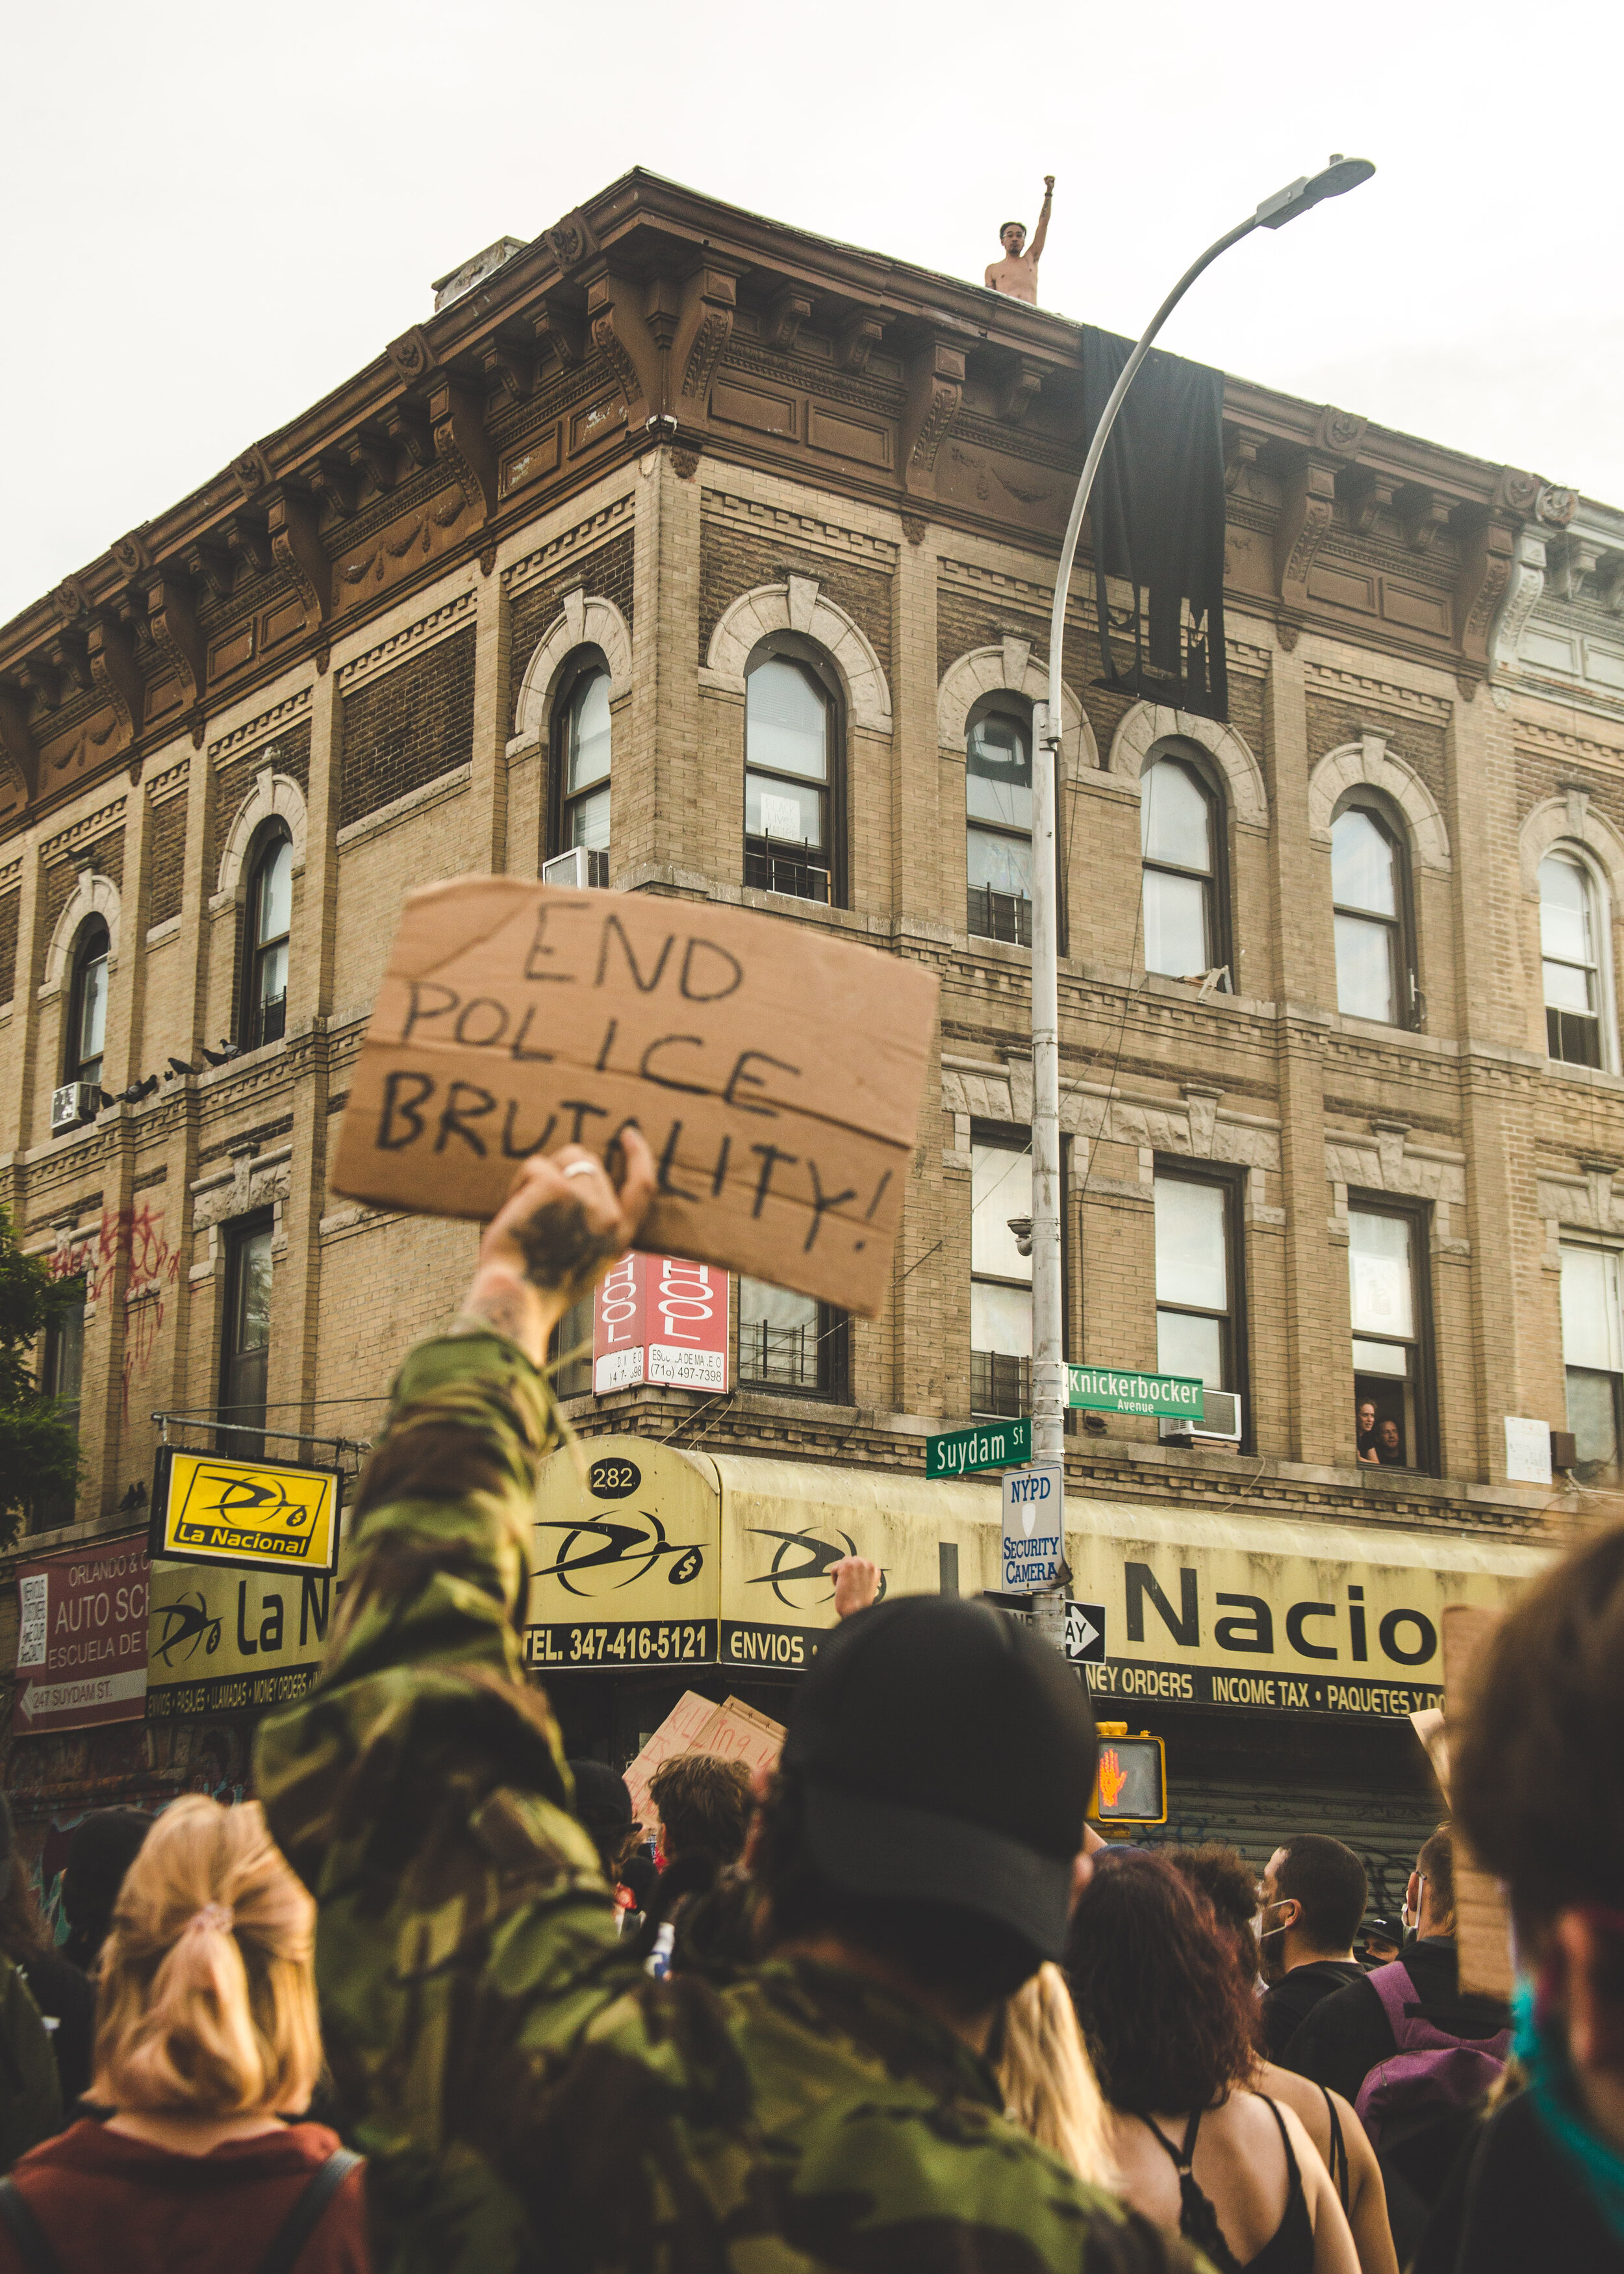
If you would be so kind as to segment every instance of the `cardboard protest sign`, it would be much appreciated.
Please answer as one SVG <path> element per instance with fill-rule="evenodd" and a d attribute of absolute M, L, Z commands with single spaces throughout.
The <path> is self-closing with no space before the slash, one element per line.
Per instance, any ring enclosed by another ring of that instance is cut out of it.
<path fill-rule="evenodd" d="M 718 1706 L 693 1692 L 685 1692 L 678 1705 L 622 1773 L 632 1799 L 634 1816 L 648 1829 L 658 1824 L 658 1815 L 649 1792 L 651 1779 L 664 1761 L 695 1751 L 742 1763 L 752 1774 L 762 1766 L 770 1769 L 776 1764 L 786 1734 L 783 1727 L 733 1698 Z"/>
<path fill-rule="evenodd" d="M 468 877 L 409 894 L 350 1094 L 333 1180 L 335 1193 L 385 1206 L 485 1220 L 500 1207 L 519 1161 L 572 1141 L 603 1155 L 627 1120 L 637 1122 L 658 1162 L 658 1192 L 639 1245 L 746 1272 L 869 1316 L 883 1301 L 932 1035 L 938 983 L 922 966 L 759 913 L 650 896 L 553 888 L 512 878 Z"/>

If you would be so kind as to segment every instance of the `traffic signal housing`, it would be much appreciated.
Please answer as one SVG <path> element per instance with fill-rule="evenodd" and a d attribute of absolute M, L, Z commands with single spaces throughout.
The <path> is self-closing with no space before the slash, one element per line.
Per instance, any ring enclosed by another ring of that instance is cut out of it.
<path fill-rule="evenodd" d="M 1099 1826 L 1161 1825 L 1168 1819 L 1164 1742 L 1161 1737 L 1145 1732 L 1129 1736 L 1126 1723 L 1101 1722 L 1097 1725 L 1100 1744 L 1099 1772 L 1088 1815 Z"/>

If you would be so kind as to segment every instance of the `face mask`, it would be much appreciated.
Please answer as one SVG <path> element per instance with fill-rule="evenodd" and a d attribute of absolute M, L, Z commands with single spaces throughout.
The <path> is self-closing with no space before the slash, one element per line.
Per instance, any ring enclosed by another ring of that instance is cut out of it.
<path fill-rule="evenodd" d="M 1276 1899 L 1262 1905 L 1260 1910 L 1253 1916 L 1252 1925 L 1259 1953 L 1259 1970 L 1266 1981 L 1272 1983 L 1282 1977 L 1285 1970 L 1282 1938 L 1289 1930 L 1285 1925 L 1266 1929 L 1262 1919 L 1285 1899 Z"/>
<path fill-rule="evenodd" d="M 1541 2012 L 1538 1982 L 1524 1970 L 1519 1970 L 1513 1993 L 1513 2053 L 1529 2077 L 1529 2090 L 1545 2130 L 1577 2171 L 1589 2196 L 1616 2241 L 1624 2243 L 1624 2155 L 1590 2129 L 1579 2107 L 1565 2035 L 1559 2018 Z"/>

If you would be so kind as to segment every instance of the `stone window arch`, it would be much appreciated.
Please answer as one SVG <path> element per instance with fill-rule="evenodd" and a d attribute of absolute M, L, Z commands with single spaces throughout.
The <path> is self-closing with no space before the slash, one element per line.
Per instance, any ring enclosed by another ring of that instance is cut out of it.
<path fill-rule="evenodd" d="M 1226 802 L 1237 825 L 1267 831 L 1269 822 L 1267 798 L 1261 767 L 1242 735 L 1235 728 L 1163 705 L 1140 702 L 1129 708 L 1112 739 L 1108 769 L 1114 777 L 1139 788 L 1151 750 L 1159 743 L 1177 741 L 1194 744 L 1208 757 L 1224 785 Z"/>
<path fill-rule="evenodd" d="M 943 675 L 938 688 L 938 741 L 940 749 L 964 754 L 971 714 L 988 696 L 1008 692 L 1029 705 L 1048 700 L 1049 679 L 1047 667 L 1033 659 L 1030 642 L 1007 635 L 999 645 L 981 647 L 959 657 Z M 1092 728 L 1071 688 L 1063 681 L 1061 759 L 1064 779 L 1071 779 L 1080 772 L 1098 770 L 1098 751 Z"/>
<path fill-rule="evenodd" d="M 214 906 L 227 896 L 233 896 L 246 884 L 245 865 L 266 824 L 278 820 L 285 828 L 293 848 L 293 869 L 297 875 L 304 867 L 307 837 L 307 811 L 304 794 L 296 779 L 266 764 L 256 772 L 253 787 L 237 810 L 225 847 L 219 870 Z"/>
<path fill-rule="evenodd" d="M 515 734 L 507 749 L 509 758 L 545 744 L 552 709 L 560 678 L 577 650 L 588 646 L 600 651 L 610 677 L 609 701 L 613 707 L 629 692 L 632 664 L 631 636 L 624 619 L 613 601 L 577 586 L 562 595 L 561 612 L 533 652 L 524 670 L 515 705 Z"/>
<path fill-rule="evenodd" d="M 715 626 L 701 675 L 701 686 L 745 697 L 747 668 L 763 642 L 778 634 L 794 633 L 827 655 L 842 688 L 846 721 L 851 729 L 889 738 L 892 731 L 892 710 L 888 683 L 874 647 L 855 620 L 823 591 L 817 577 L 791 573 L 785 583 L 755 588 L 733 600 Z"/>
<path fill-rule="evenodd" d="M 1310 832 L 1314 842 L 1330 849 L 1334 818 L 1346 803 L 1348 793 L 1362 785 L 1378 792 L 1402 819 L 1408 835 L 1410 856 L 1418 868 L 1447 877 L 1452 871 L 1452 858 L 1447 828 L 1436 801 L 1422 777 L 1387 747 L 1385 735 L 1368 732 L 1358 740 L 1332 750 L 1318 761 L 1310 778 L 1308 794 Z"/>
<path fill-rule="evenodd" d="M 93 916 L 101 918 L 107 925 L 109 971 L 116 968 L 119 953 L 121 906 L 118 890 L 110 878 L 98 871 L 81 870 L 73 892 L 58 917 L 47 952 L 41 993 L 43 998 L 58 992 L 71 974 L 72 953 L 82 927 Z"/>
<path fill-rule="evenodd" d="M 1542 802 L 1523 819 L 1519 836 L 1519 856 L 1522 891 L 1536 904 L 1539 897 L 1538 870 L 1546 854 L 1564 841 L 1583 848 L 1614 907 L 1624 902 L 1624 838 L 1596 809 L 1587 790 L 1576 787 Z"/>

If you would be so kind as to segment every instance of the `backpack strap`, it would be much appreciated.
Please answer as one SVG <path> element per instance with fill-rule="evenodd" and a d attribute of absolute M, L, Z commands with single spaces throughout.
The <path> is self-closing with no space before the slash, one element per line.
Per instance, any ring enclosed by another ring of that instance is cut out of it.
<path fill-rule="evenodd" d="M 1417 1992 L 1413 1980 L 1402 1962 L 1393 1962 L 1372 1970 L 1365 1979 L 1379 1999 L 1397 2044 L 1402 2046 L 1407 2008 L 1417 2001 Z"/>
<path fill-rule="evenodd" d="M 29 2274 L 61 2274 L 60 2265 L 34 2213 L 19 2188 L 10 2176 L 0 2178 L 0 2219 L 7 2229 Z"/>
<path fill-rule="evenodd" d="M 291 2274 L 300 2254 L 340 2187 L 363 2159 L 355 2152 L 340 2147 L 313 2173 L 273 2240 L 257 2274 Z M 42 2266 L 30 2274 L 56 2274 L 56 2269 Z"/>

